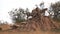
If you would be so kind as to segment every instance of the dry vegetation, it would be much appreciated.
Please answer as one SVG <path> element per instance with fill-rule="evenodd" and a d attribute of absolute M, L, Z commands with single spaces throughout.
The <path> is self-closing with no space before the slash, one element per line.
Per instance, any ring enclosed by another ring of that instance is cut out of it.
<path fill-rule="evenodd" d="M 0 25 L 0 26 L 2 29 L 1 31 L 0 29 L 0 34 L 60 34 L 59 32 L 56 32 L 56 29 L 58 29 L 59 31 L 58 27 L 59 29 L 59 25 L 52 20 L 49 16 L 46 16 L 40 15 L 44 12 L 41 12 L 42 10 L 41 11 L 38 7 L 31 12 L 35 14 L 32 15 L 32 18 L 27 20 L 26 22 L 22 22 L 22 23 L 16 25 L 15 23 L 13 26 L 5 24 L 6 25 Z M 42 11 L 48 10 L 46 9 L 42 9 L 44 10 Z M 54 31 L 50 31 L 53 29 L 55 29 Z"/>

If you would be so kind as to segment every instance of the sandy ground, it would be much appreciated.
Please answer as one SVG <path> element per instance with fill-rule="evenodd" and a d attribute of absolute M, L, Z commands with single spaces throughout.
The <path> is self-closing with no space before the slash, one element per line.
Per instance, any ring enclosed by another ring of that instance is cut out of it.
<path fill-rule="evenodd" d="M 56 32 L 48 31 L 42 31 L 38 29 L 35 31 L 25 32 L 27 31 L 23 32 L 22 32 L 18 30 L 6 30 L 10 28 L 8 25 L 1 25 L 0 27 L 4 28 L 3 29 L 3 31 L 0 31 L 0 34 L 60 34 L 60 32 Z M 5 31 L 4 32 L 4 30 L 5 30 Z"/>
<path fill-rule="evenodd" d="M 60 33 L 53 32 L 47 31 L 45 32 L 41 31 L 37 31 L 29 32 L 25 32 L 13 31 L 3 31 L 1 32 L 0 33 L 1 34 L 60 34 Z"/>
<path fill-rule="evenodd" d="M 24 31 L 26 32 L 22 32 L 18 30 L 14 30 L 4 31 L 0 31 L 0 34 L 60 34 L 60 32 L 56 32 L 46 31 L 42 31 L 37 29 L 36 31 L 32 31 L 28 32 Z"/>

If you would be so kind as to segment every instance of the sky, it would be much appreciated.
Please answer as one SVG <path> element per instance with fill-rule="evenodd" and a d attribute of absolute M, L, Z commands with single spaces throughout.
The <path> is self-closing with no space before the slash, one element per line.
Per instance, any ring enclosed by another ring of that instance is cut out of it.
<path fill-rule="evenodd" d="M 47 8 L 49 7 L 51 2 L 54 3 L 60 0 L 1 0 L 0 1 L 0 20 L 2 20 L 6 21 L 10 23 L 12 22 L 10 17 L 8 13 L 10 11 L 16 8 L 20 8 L 20 7 L 24 9 L 29 8 L 30 11 L 36 7 L 35 5 L 37 4 L 39 7 L 39 4 L 43 1 L 44 1 L 46 9 Z"/>

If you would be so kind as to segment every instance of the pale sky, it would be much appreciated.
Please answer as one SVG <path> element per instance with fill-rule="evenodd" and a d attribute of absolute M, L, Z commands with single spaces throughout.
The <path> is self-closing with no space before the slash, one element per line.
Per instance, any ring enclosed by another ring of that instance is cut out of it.
<path fill-rule="evenodd" d="M 45 7 L 48 8 L 51 2 L 54 3 L 57 1 L 58 1 L 60 0 L 0 0 L 0 20 L 3 20 L 8 22 L 11 23 L 11 20 L 8 13 L 10 11 L 13 9 L 18 8 L 20 7 L 26 9 L 24 8 L 29 8 L 30 12 L 33 8 L 35 8 L 36 3 L 38 5 L 43 1 L 45 2 Z"/>

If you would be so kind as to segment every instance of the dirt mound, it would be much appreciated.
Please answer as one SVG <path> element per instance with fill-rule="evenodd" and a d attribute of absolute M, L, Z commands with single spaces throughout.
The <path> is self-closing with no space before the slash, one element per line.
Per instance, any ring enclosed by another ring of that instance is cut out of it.
<path fill-rule="evenodd" d="M 58 29 L 59 28 L 58 24 L 57 24 L 48 16 L 44 16 L 44 14 L 47 9 L 47 8 L 42 10 L 37 7 L 37 8 L 32 10 L 32 18 L 27 20 L 26 28 L 29 30 L 29 29 L 32 30 L 36 30 L 36 28 L 42 29 L 43 30 L 47 30 Z"/>
<path fill-rule="evenodd" d="M 30 31 L 43 30 L 47 30 L 58 29 L 59 27 L 59 25 L 54 22 L 49 16 L 44 16 L 44 14 L 47 9 L 47 8 L 42 10 L 37 7 L 38 8 L 33 9 L 31 14 L 27 15 L 29 16 L 27 17 L 32 16 L 32 18 L 28 19 L 28 17 L 26 22 L 19 23 L 21 24 L 18 26 L 16 25 L 12 26 L 12 30 L 15 29 L 22 31 Z"/>
<path fill-rule="evenodd" d="M 32 18 L 29 19 L 25 22 L 24 22 L 17 24 L 11 25 L 13 26 L 9 25 L 5 24 L 6 25 L 0 25 L 1 29 L 2 27 L 3 29 L 4 30 L 0 31 L 0 34 L 60 34 L 60 33 L 59 33 L 48 31 L 45 32 L 45 31 L 44 32 L 40 30 L 48 30 L 57 29 L 59 28 L 59 25 L 55 22 L 48 16 L 44 16 L 43 14 L 45 11 L 47 9 L 40 10 L 39 8 L 35 8 L 37 9 L 32 10 Z M 42 12 L 43 10 L 44 12 Z M 31 15 L 30 14 L 30 16 L 31 16 Z M 27 31 L 29 32 L 26 32 Z"/>

